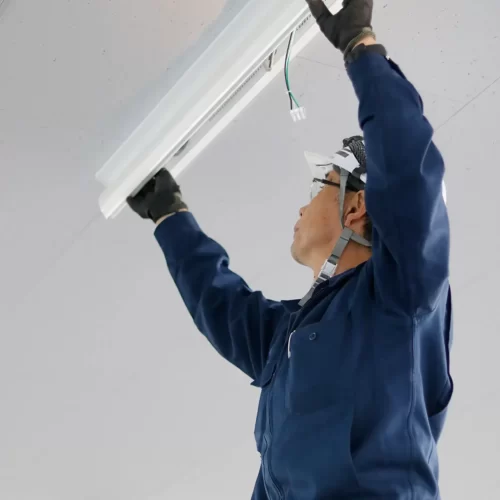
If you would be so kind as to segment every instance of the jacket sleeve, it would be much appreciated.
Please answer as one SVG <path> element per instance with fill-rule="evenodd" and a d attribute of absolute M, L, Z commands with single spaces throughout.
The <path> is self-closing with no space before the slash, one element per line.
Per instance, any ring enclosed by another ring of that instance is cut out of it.
<path fill-rule="evenodd" d="M 240 369 L 254 380 L 258 380 L 265 364 L 275 329 L 286 313 L 282 303 L 268 300 L 259 292 L 252 291 L 242 278 L 229 269 L 229 258 L 225 250 L 216 242 L 203 233 L 192 214 L 187 211 L 168 218 L 160 224 L 154 234 L 164 253 L 169 270 L 187 308 L 199 330 L 225 359 Z"/>
<path fill-rule="evenodd" d="M 373 263 L 375 278 L 376 294 L 387 308 L 415 315 L 434 309 L 440 297 L 446 296 L 449 272 L 449 221 L 442 190 L 444 174 L 444 161 L 433 140 L 433 129 L 423 114 L 423 105 L 420 96 L 395 63 L 380 55 L 373 53 L 365 53 L 347 68 L 359 100 L 359 121 L 364 134 L 367 154 L 367 181 L 365 195 L 367 211 L 373 221 Z"/>

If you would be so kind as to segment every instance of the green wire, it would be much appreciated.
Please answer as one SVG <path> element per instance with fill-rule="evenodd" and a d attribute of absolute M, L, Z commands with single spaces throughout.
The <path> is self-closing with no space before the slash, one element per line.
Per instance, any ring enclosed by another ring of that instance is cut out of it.
<path fill-rule="evenodd" d="M 288 89 L 290 89 L 289 74 L 289 57 L 286 61 L 286 71 L 285 69 L 286 75 L 286 81 Z M 290 95 L 293 101 L 295 102 L 296 106 L 300 108 L 300 105 L 292 92 L 289 90 Z"/>
<path fill-rule="evenodd" d="M 294 95 L 291 91 L 289 91 L 292 99 L 295 103 L 297 107 L 300 107 L 300 105 Z M 287 61 L 286 77 L 288 88 L 290 88 L 289 78 L 288 71 L 288 63 Z"/>

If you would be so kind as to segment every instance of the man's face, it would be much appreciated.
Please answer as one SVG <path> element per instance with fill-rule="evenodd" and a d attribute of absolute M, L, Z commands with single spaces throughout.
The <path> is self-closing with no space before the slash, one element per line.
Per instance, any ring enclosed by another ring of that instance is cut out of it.
<path fill-rule="evenodd" d="M 300 209 L 300 218 L 295 227 L 294 240 L 291 249 L 293 258 L 299 263 L 314 268 L 320 260 L 321 265 L 331 252 L 342 231 L 339 208 L 339 187 L 324 185 L 318 195 L 313 198 L 309 204 Z M 339 183 L 339 174 L 331 171 L 327 180 Z"/>

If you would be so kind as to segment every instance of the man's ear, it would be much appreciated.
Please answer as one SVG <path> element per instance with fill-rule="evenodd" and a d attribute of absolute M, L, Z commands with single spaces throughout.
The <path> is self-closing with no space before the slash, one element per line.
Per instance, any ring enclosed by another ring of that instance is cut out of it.
<path fill-rule="evenodd" d="M 354 229 L 354 227 L 360 224 L 364 224 L 364 219 L 367 213 L 366 211 L 365 198 L 365 191 L 359 191 L 352 194 L 348 199 L 346 204 L 345 217 L 345 227 L 348 227 Z"/>

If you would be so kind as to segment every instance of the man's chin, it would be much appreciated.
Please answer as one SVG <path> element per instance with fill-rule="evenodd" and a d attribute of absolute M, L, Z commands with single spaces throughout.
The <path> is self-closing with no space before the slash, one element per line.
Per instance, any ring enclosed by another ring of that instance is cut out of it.
<path fill-rule="evenodd" d="M 302 265 L 304 265 L 302 260 L 300 257 L 300 253 L 295 241 L 294 241 L 291 246 L 291 254 L 293 259 L 298 263 Z"/>

